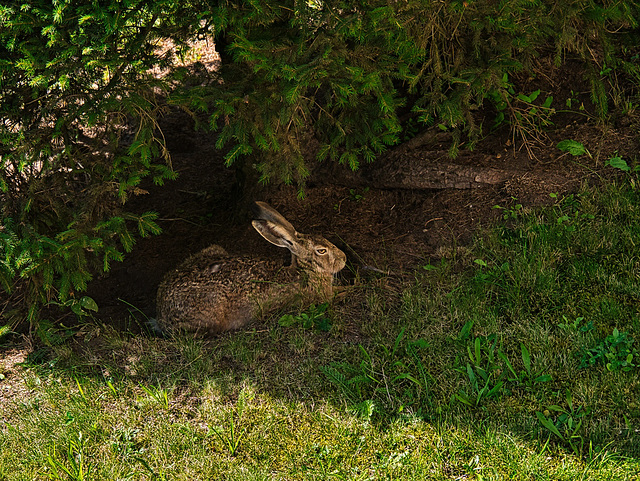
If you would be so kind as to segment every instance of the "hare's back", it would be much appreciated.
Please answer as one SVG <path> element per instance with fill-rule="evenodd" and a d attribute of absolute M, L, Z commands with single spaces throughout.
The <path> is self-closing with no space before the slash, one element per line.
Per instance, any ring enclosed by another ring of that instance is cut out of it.
<path fill-rule="evenodd" d="M 211 334 L 241 327 L 257 316 L 260 309 L 260 301 L 272 295 L 274 287 L 287 280 L 279 262 L 256 259 L 247 257 L 231 257 L 209 248 L 188 259 L 176 269 L 168 274 L 159 287 L 157 299 L 157 320 L 160 328 L 166 331 L 181 330 Z"/>
<path fill-rule="evenodd" d="M 182 264 L 165 276 L 162 284 L 173 289 L 181 287 L 190 288 L 197 284 L 200 288 L 211 287 L 221 291 L 231 287 L 235 290 L 254 289 L 254 284 L 266 281 L 273 277 L 277 277 L 282 264 L 278 262 L 248 257 L 231 257 L 227 255 L 221 255 L 211 256 L 198 253 L 188 259 Z"/>

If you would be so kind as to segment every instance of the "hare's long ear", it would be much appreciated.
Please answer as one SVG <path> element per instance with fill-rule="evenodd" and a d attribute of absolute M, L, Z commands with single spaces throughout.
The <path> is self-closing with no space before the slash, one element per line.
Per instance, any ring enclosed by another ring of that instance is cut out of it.
<path fill-rule="evenodd" d="M 253 211 L 256 219 L 260 220 L 269 221 L 275 224 L 278 224 L 283 227 L 287 229 L 291 234 L 295 234 L 296 231 L 292 224 L 287 221 L 280 213 L 266 203 L 260 201 L 256 201 L 253 207 Z"/>
<path fill-rule="evenodd" d="M 273 244 L 280 247 L 284 247 L 288 249 L 294 254 L 299 251 L 300 246 L 296 238 L 296 232 L 293 228 L 289 229 L 290 224 L 284 225 L 268 220 L 253 220 L 252 223 L 253 227 L 268 241 Z"/>

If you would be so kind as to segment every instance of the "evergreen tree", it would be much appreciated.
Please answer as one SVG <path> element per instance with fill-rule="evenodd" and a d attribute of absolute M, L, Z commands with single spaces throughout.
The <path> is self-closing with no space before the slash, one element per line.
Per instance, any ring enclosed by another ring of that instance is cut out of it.
<path fill-rule="evenodd" d="M 490 102 L 516 126 L 523 117 L 513 104 L 528 101 L 513 91 L 513 77 L 533 74 L 536 59 L 551 55 L 558 66 L 568 59 L 581 59 L 592 86 L 593 100 L 602 116 L 608 111 L 606 93 L 600 73 L 604 66 L 630 70 L 638 78 L 637 62 L 623 61 L 638 43 L 639 2 L 633 1 L 535 0 L 498 2 L 491 0 L 417 0 L 395 1 L 291 0 L 287 1 L 239 1 L 215 2 L 208 16 L 214 26 L 223 59 L 221 74 L 223 81 L 211 92 L 202 92 L 196 100 L 213 107 L 212 126 L 220 131 L 219 146 L 228 146 L 227 162 L 231 164 L 243 155 L 257 158 L 263 181 L 274 178 L 301 183 L 308 174 L 309 157 L 333 159 L 354 169 L 400 141 L 403 127 L 400 114 L 428 125 L 437 124 L 454 132 L 453 153 L 462 138 L 472 143 L 480 136 L 481 126 L 474 111 Z M 307 151 L 311 138 L 320 144 L 314 152 Z M 543 116 L 550 108 L 544 105 L 536 111 Z"/>
<path fill-rule="evenodd" d="M 79 311 L 82 307 L 74 293 L 85 289 L 92 276 L 94 260 L 107 271 L 112 260 L 120 260 L 133 246 L 135 229 L 142 235 L 159 232 L 154 213 L 134 215 L 123 210 L 122 206 L 129 196 L 136 193 L 142 179 L 150 175 L 157 184 L 174 176 L 162 158 L 168 156 L 163 143 L 157 136 L 157 117 L 162 107 L 157 97 L 168 90 L 171 77 L 159 78 L 152 72 L 171 66 L 172 56 L 159 54 L 158 40 L 171 38 L 180 47 L 193 33 L 193 25 L 200 26 L 200 19 L 191 4 L 170 0 L 91 1 L 75 0 L 23 0 L 0 5 L 0 168 L 0 286 L 11 296 L 8 306 L 28 308 L 28 321 L 36 321 L 41 304 L 53 301 L 74 307 Z"/>

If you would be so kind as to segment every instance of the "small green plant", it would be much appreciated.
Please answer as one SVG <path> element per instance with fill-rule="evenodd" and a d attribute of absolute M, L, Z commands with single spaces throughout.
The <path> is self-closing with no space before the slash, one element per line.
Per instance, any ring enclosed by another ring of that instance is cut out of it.
<path fill-rule="evenodd" d="M 464 366 L 457 367 L 456 370 L 466 375 L 469 383 L 469 390 L 462 389 L 454 396 L 457 400 L 470 407 L 477 407 L 485 400 L 489 398 L 496 397 L 502 392 L 504 383 L 502 379 L 503 375 L 503 370 L 497 358 L 497 337 L 494 335 L 486 337 L 476 337 L 473 343 L 467 345 L 467 352 L 469 359 Z"/>
<path fill-rule="evenodd" d="M 164 409 L 167 410 L 169 409 L 169 389 L 158 386 L 151 385 L 149 386 L 140 385 L 141 389 L 146 393 L 149 398 Z"/>
<path fill-rule="evenodd" d="M 552 376 L 533 369 L 529 351 L 523 343 L 520 344 L 521 359 L 524 370 L 517 371 L 506 355 L 498 346 L 497 335 L 493 335 L 475 337 L 472 342 L 467 342 L 467 350 L 468 360 L 464 366 L 457 367 L 456 371 L 466 374 L 469 384 L 469 389 L 460 389 L 454 398 L 466 405 L 472 407 L 478 407 L 487 399 L 497 397 L 502 394 L 510 394 L 510 386 L 524 386 L 531 389 L 537 384 L 552 381 Z M 468 341 L 471 337 L 471 331 L 474 321 L 468 321 L 463 327 L 458 337 L 459 341 Z"/>
<path fill-rule="evenodd" d="M 80 298 L 70 298 L 61 302 L 51 301 L 50 304 L 55 305 L 63 309 L 69 309 L 80 319 L 91 316 L 91 312 L 98 312 L 98 305 L 90 296 L 83 296 Z"/>
<path fill-rule="evenodd" d="M 577 230 L 579 226 L 583 225 L 595 218 L 593 214 L 589 212 L 584 212 L 579 198 L 581 194 L 570 194 L 557 201 L 556 202 L 553 207 L 554 212 L 556 215 L 555 221 L 557 225 L 562 226 L 566 232 L 573 232 Z M 558 199 L 557 195 L 551 195 L 552 198 Z"/>
<path fill-rule="evenodd" d="M 221 427 L 210 428 L 209 433 L 215 435 L 222 443 L 228 451 L 231 456 L 235 456 L 240 446 L 241 441 L 246 433 L 247 428 L 243 428 L 238 434 L 237 429 L 236 422 L 233 415 L 231 415 L 226 430 Z"/>
<path fill-rule="evenodd" d="M 592 156 L 588 149 L 585 147 L 583 143 L 573 140 L 565 140 L 558 143 L 557 146 L 560 150 L 570 153 L 572 156 L 576 156 L 587 155 L 590 159 Z"/>
<path fill-rule="evenodd" d="M 503 381 L 493 381 L 490 373 L 483 368 L 476 366 L 472 366 L 469 362 L 466 365 L 466 372 L 469 381 L 470 391 L 461 389 L 454 397 L 465 405 L 472 407 L 478 407 L 485 400 L 497 396 L 501 393 L 503 385 Z"/>
<path fill-rule="evenodd" d="M 603 365 L 610 371 L 622 370 L 623 371 L 630 371 L 639 366 L 637 359 L 640 354 L 637 348 L 633 347 L 635 340 L 626 332 L 619 332 L 617 328 L 614 328 L 613 333 L 593 347 L 583 351 L 580 366 L 582 368 Z"/>
<path fill-rule="evenodd" d="M 344 198 L 334 205 L 334 210 L 339 211 L 343 202 L 347 200 L 354 202 L 360 202 L 364 200 L 366 195 L 370 189 L 369 187 L 366 187 L 361 190 L 355 189 L 356 188 L 349 189 L 349 196 Z"/>
<path fill-rule="evenodd" d="M 245 410 L 247 406 L 255 397 L 255 393 L 247 389 L 242 389 L 235 407 L 229 415 L 226 429 L 220 426 L 213 427 L 209 426 L 208 436 L 214 435 L 220 441 L 231 456 L 235 456 L 240 448 L 240 444 L 247 431 L 246 427 L 242 428 L 238 433 L 238 424 L 242 419 Z"/>
<path fill-rule="evenodd" d="M 618 155 L 614 155 L 605 162 L 605 165 L 609 166 L 624 172 L 640 172 L 640 165 L 636 165 L 633 169 L 623 158 Z"/>
<path fill-rule="evenodd" d="M 503 219 L 506 220 L 512 219 L 514 220 L 521 216 L 523 212 L 523 205 L 517 202 L 517 198 L 512 196 L 514 203 L 511 207 L 506 207 L 498 205 L 494 205 L 492 209 L 499 209 L 503 211 Z"/>
<path fill-rule="evenodd" d="M 438 266 L 432 265 L 430 262 L 422 266 L 423 269 L 427 271 L 434 271 L 438 269 Z"/>
<path fill-rule="evenodd" d="M 552 380 L 552 376 L 548 374 L 544 374 L 540 372 L 533 371 L 531 364 L 531 356 L 524 343 L 521 343 L 521 357 L 524 368 L 524 371 L 517 372 L 509 361 L 506 355 L 502 351 L 498 351 L 498 355 L 507 368 L 510 374 L 507 378 L 510 382 L 527 386 L 529 388 L 533 388 L 534 385 L 540 383 L 548 382 Z"/>
<path fill-rule="evenodd" d="M 585 317 L 577 317 L 575 320 L 571 321 L 564 315 L 562 317 L 564 322 L 558 324 L 558 327 L 564 330 L 569 331 L 578 331 L 584 333 L 588 332 L 594 329 L 593 321 L 590 321 L 583 325 L 581 325 Z"/>
<path fill-rule="evenodd" d="M 457 338 L 457 340 L 462 341 L 467 341 L 471 339 L 473 326 L 475 324 L 475 320 L 468 320 L 463 326 Z"/>
<path fill-rule="evenodd" d="M 326 314 L 329 303 L 324 303 L 319 305 L 312 304 L 306 311 L 296 315 L 290 314 L 286 314 L 281 317 L 278 322 L 280 326 L 286 327 L 299 326 L 305 329 L 315 329 L 326 332 L 330 330 L 332 326 L 331 321 Z"/>
<path fill-rule="evenodd" d="M 584 421 L 590 414 L 589 408 L 585 408 L 574 404 L 571 392 L 568 388 L 565 395 L 566 408 L 556 405 L 550 405 L 542 412 L 536 410 L 536 417 L 541 425 L 569 446 L 575 454 L 581 455 L 584 447 L 584 439 L 581 433 L 581 429 Z M 558 413 L 554 418 L 551 413 Z"/>
<path fill-rule="evenodd" d="M 574 105 L 578 104 L 579 103 L 578 111 L 584 111 L 585 109 L 583 102 L 578 98 L 578 93 L 571 90 L 569 97 L 566 99 L 565 103 L 566 107 L 570 109 L 574 107 Z"/>
<path fill-rule="evenodd" d="M 366 187 L 360 191 L 356 189 L 349 189 L 350 199 L 355 202 L 359 202 L 363 200 L 370 189 L 369 187 Z"/>
<path fill-rule="evenodd" d="M 497 128 L 505 123 L 506 119 L 505 113 L 508 111 L 508 99 L 512 98 L 515 93 L 514 85 L 509 81 L 508 74 L 504 73 L 501 80 L 500 88 L 491 90 L 487 92 L 487 97 L 493 104 L 497 112 L 494 120 L 493 129 Z"/>
<path fill-rule="evenodd" d="M 551 118 L 556 111 L 550 106 L 553 102 L 553 96 L 547 95 L 542 103 L 535 104 L 540 96 L 542 90 L 538 89 L 528 94 L 519 93 L 516 97 L 520 105 L 514 108 L 513 114 L 519 125 L 519 129 L 524 132 L 534 131 L 553 125 Z"/>
<path fill-rule="evenodd" d="M 93 470 L 93 464 L 87 462 L 84 451 L 85 447 L 85 441 L 81 431 L 75 437 L 69 440 L 66 451 L 60 454 L 57 452 L 55 444 L 47 457 L 47 462 L 51 471 L 47 474 L 51 480 L 60 481 L 64 481 L 68 480 L 75 481 L 82 481 L 91 479 L 91 473 Z"/>
<path fill-rule="evenodd" d="M 556 110 L 551 106 L 553 102 L 553 96 L 547 95 L 541 103 L 541 90 L 537 89 L 528 94 L 521 93 L 516 94 L 515 88 L 507 73 L 504 72 L 500 86 L 487 92 L 486 96 L 493 104 L 496 110 L 496 114 L 493 125 L 494 129 L 504 124 L 509 124 L 514 137 L 518 136 L 522 141 L 530 156 L 533 156 L 532 143 L 540 142 L 544 136 L 544 129 L 553 125 L 552 118 Z"/>

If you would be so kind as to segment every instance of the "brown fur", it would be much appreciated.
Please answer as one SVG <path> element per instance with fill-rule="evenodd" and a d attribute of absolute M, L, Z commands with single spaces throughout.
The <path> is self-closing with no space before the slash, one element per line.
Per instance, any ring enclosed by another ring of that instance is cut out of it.
<path fill-rule="evenodd" d="M 329 300 L 333 295 L 332 277 L 345 266 L 346 255 L 323 237 L 300 234 L 274 209 L 262 202 L 256 202 L 257 218 L 251 223 L 263 237 L 273 244 L 288 248 L 292 255 L 292 267 L 285 267 L 275 261 L 245 257 L 232 257 L 220 246 L 211 246 L 190 257 L 176 269 L 168 273 L 158 288 L 157 299 L 157 326 L 164 332 L 187 331 L 202 335 L 211 335 L 242 327 L 252 320 L 300 299 L 310 302 Z"/>

